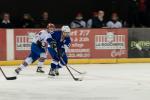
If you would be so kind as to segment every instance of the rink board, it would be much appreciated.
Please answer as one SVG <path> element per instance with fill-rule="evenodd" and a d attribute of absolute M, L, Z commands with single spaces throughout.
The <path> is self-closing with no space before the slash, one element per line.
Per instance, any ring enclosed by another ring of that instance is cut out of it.
<path fill-rule="evenodd" d="M 69 64 L 114 64 L 117 63 L 115 64 L 120 63 L 150 63 L 150 58 L 122 58 L 118 59 L 71 59 L 69 60 Z M 12 61 L 0 61 L 0 65 L 3 66 L 13 66 L 18 65 L 22 63 L 22 60 L 16 60 Z M 52 60 L 46 60 L 45 63 L 45 65 L 49 65 L 51 61 Z M 33 63 L 36 64 L 37 64 L 37 62 Z"/>

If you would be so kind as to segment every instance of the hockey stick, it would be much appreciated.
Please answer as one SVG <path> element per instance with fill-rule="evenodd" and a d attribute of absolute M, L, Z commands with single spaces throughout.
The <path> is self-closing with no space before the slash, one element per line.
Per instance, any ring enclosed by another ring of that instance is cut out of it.
<path fill-rule="evenodd" d="M 76 72 L 80 74 L 86 74 L 86 72 L 81 72 L 70 66 L 67 66 Z"/>
<path fill-rule="evenodd" d="M 65 64 L 65 66 L 74 80 L 77 81 L 82 81 L 84 79 L 80 78 L 76 78 L 70 70 L 68 66 L 67 67 L 67 63 L 66 65 L 63 59 L 61 58 L 63 57 L 60 57 L 61 61 Z"/>
<path fill-rule="evenodd" d="M 0 69 L 3 75 L 6 79 L 7 80 L 15 80 L 17 77 L 16 76 L 12 77 L 7 77 L 3 71 L 1 67 L 0 68 Z"/>
<path fill-rule="evenodd" d="M 75 81 L 81 81 L 84 80 L 80 78 L 76 78 L 71 71 L 67 65 L 62 58 L 62 56 L 60 56 L 60 50 L 59 52 L 58 48 L 53 49 L 56 51 L 58 55 L 60 60 L 62 61 L 64 65 L 67 69 L 72 77 Z"/>

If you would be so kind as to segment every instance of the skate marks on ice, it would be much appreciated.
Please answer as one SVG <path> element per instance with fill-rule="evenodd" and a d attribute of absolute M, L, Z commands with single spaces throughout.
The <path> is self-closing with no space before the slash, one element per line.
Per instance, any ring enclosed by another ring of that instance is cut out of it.
<path fill-rule="evenodd" d="M 17 100 L 15 99 L 24 100 L 150 100 L 150 94 L 149 96 L 150 86 L 150 64 L 89 64 L 85 65 L 70 65 L 77 69 L 81 71 L 85 71 L 87 72 L 84 76 L 84 80 L 80 82 L 73 81 L 73 80 L 65 68 L 61 69 L 60 72 L 60 76 L 51 78 L 49 78 L 47 74 L 49 70 L 48 66 L 44 67 L 44 70 L 47 72 L 44 74 L 37 74 L 36 71 L 36 67 L 30 67 L 23 71 L 16 81 L 8 81 L 3 78 L 0 73 L 0 94 L 3 96 L 0 96 L 0 100 Z M 8 68 L 4 67 L 3 69 L 9 74 L 9 73 L 16 68 L 12 67 L 14 68 Z M 72 71 L 75 75 L 79 77 L 80 75 Z"/>
<path fill-rule="evenodd" d="M 146 65 L 144 68 L 143 64 L 83 64 L 79 65 L 71 65 L 75 68 L 83 72 L 86 72 L 86 74 L 79 74 L 72 70 L 71 70 L 75 76 L 79 77 L 83 77 L 85 82 L 86 81 L 99 80 L 99 81 L 104 80 L 111 80 L 118 81 L 116 80 L 123 81 L 134 81 L 132 82 L 143 81 L 149 83 L 150 81 L 149 82 L 150 75 L 150 71 L 149 64 L 144 64 Z M 48 66 L 44 66 L 44 70 L 45 72 L 44 74 L 40 73 L 36 73 L 36 66 L 30 66 L 20 73 L 20 75 L 18 75 L 18 79 L 21 78 L 25 77 L 28 78 L 28 77 L 31 78 L 45 78 L 59 80 L 70 80 L 71 78 L 71 77 L 65 67 L 59 70 L 60 71 L 60 75 L 55 77 L 50 77 L 48 76 L 49 68 Z M 15 67 L 3 67 L 4 70 L 8 76 L 12 76 L 14 75 L 14 71 Z"/>
<path fill-rule="evenodd" d="M 42 79 L 46 79 L 46 78 L 50 80 L 68 80 L 72 79 L 70 75 L 66 69 L 67 68 L 63 68 L 59 70 L 60 74 L 59 76 L 50 76 L 48 75 L 49 71 L 49 67 L 48 66 L 44 66 L 43 69 L 45 72 L 46 73 L 37 73 L 36 70 L 36 66 L 32 66 L 28 67 L 22 71 L 21 71 L 19 75 L 17 75 L 17 80 L 24 79 L 26 78 L 28 81 L 28 77 L 30 81 L 31 77 L 32 79 L 36 79 L 36 80 L 44 78 Z M 5 67 L 4 66 L 4 70 L 5 70 L 7 75 L 12 76 L 16 75 L 16 72 L 15 74 L 14 69 L 18 66 L 13 67 L 15 66 L 9 67 L 11 66 L 7 67 L 9 66 Z M 83 78 L 83 76 L 86 74 L 84 73 L 85 74 L 80 74 L 72 70 L 73 73 L 76 77 Z"/>

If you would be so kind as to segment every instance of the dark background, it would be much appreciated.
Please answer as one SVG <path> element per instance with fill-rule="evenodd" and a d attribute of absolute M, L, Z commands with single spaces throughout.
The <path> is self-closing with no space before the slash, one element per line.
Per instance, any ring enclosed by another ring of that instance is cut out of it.
<path fill-rule="evenodd" d="M 128 0 L 1 0 L 0 3 L 0 13 L 7 12 L 9 12 L 12 18 L 13 19 L 17 20 L 18 19 L 22 16 L 23 13 L 29 13 L 36 19 L 40 17 L 43 11 L 48 11 L 49 13 L 50 20 L 55 23 L 61 23 L 66 24 L 73 20 L 74 17 L 77 12 L 82 12 L 84 16 L 85 20 L 86 20 L 91 17 L 91 13 L 94 11 L 100 10 L 101 9 L 105 11 L 106 13 L 107 19 L 111 12 L 113 11 L 117 11 L 121 17 L 121 19 L 126 19 L 128 11 Z"/>

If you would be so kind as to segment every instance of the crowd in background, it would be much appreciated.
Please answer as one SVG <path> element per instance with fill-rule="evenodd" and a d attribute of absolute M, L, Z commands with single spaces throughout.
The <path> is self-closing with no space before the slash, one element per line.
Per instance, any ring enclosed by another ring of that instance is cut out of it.
<path fill-rule="evenodd" d="M 114 28 L 131 27 L 150 27 L 150 7 L 148 6 L 146 6 L 146 0 L 131 0 L 127 17 L 128 15 L 127 19 L 121 19 L 121 18 L 117 12 L 117 11 L 111 13 L 110 16 L 105 16 L 106 11 L 100 10 L 92 12 L 92 16 L 87 20 L 85 20 L 84 16 L 85 16 L 82 12 L 78 12 L 74 18 L 70 23 L 66 23 L 72 28 Z M 11 16 L 9 13 L 5 13 L 1 14 L 0 19 L 0 28 L 45 28 L 48 23 L 52 21 L 48 19 L 50 18 L 49 13 L 45 11 L 45 12 L 42 13 L 40 18 L 34 18 L 28 13 L 24 13 L 22 17 L 14 22 L 14 20 L 13 22 Z M 57 26 L 56 24 L 56 27 L 58 27 L 62 25 L 61 23 Z"/>
<path fill-rule="evenodd" d="M 123 27 L 123 23 L 119 20 L 119 17 L 117 13 L 115 12 L 113 12 L 109 20 L 106 20 L 105 17 L 105 12 L 102 10 L 97 11 L 99 12 L 93 12 L 93 15 L 89 20 L 85 21 L 84 22 L 82 13 L 78 13 L 75 18 L 70 24 L 70 27 L 73 28 L 121 28 Z"/>
<path fill-rule="evenodd" d="M 10 14 L 9 13 L 5 13 L 1 15 L 0 26 L 0 28 L 45 28 L 48 23 L 50 22 L 48 14 L 48 12 L 43 12 L 42 16 L 40 16 L 42 17 L 36 20 L 28 13 L 24 13 L 21 19 L 16 20 L 15 22 L 13 21 L 10 20 L 12 19 Z"/>

